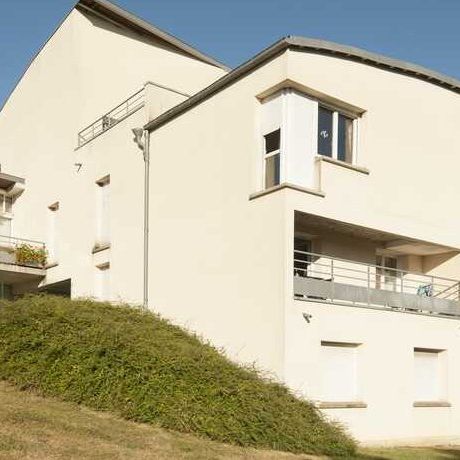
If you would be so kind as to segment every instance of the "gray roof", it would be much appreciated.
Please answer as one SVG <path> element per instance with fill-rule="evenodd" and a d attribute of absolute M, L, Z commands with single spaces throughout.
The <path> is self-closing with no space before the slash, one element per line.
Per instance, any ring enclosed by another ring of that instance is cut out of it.
<path fill-rule="evenodd" d="M 172 35 L 167 33 L 107 0 L 79 0 L 75 7 L 88 10 L 108 18 L 121 25 L 124 25 L 144 35 L 152 36 L 165 42 L 178 50 L 206 63 L 223 69 L 229 71 L 228 67 L 211 57 L 206 55 Z"/>
<path fill-rule="evenodd" d="M 184 112 L 220 91 L 246 75 L 256 68 L 289 49 L 321 54 L 351 60 L 380 68 L 385 70 L 408 75 L 428 82 L 454 92 L 460 95 L 460 80 L 442 74 L 418 65 L 369 52 L 355 47 L 347 46 L 328 41 L 301 37 L 288 36 L 278 41 L 200 92 L 151 121 L 146 125 L 146 129 L 154 130 Z"/>

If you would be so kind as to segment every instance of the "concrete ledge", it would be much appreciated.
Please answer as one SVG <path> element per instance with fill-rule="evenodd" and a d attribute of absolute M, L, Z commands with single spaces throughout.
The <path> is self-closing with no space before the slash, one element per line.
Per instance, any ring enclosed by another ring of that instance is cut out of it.
<path fill-rule="evenodd" d="M 58 266 L 60 264 L 57 262 L 53 262 L 45 265 L 45 269 L 50 269 Z"/>
<path fill-rule="evenodd" d="M 320 402 L 317 406 L 321 409 L 339 409 L 360 408 L 366 408 L 368 407 L 366 403 L 358 401 L 352 401 L 348 402 Z"/>
<path fill-rule="evenodd" d="M 95 253 L 101 252 L 105 250 L 110 249 L 111 245 L 110 243 L 105 243 L 107 244 L 99 245 L 95 245 L 92 250 L 92 254 L 97 254 Z"/>
<path fill-rule="evenodd" d="M 316 161 L 329 163 L 340 167 L 358 172 L 367 175 L 371 174 L 370 173 L 369 169 L 359 166 L 355 165 L 345 162 L 332 158 L 324 156 L 319 155 L 317 156 L 316 157 Z"/>
<path fill-rule="evenodd" d="M 276 186 L 254 193 L 249 196 L 249 201 L 284 189 L 289 189 L 316 196 L 324 198 L 325 197 L 325 193 L 319 190 L 316 190 L 304 187 L 289 183 L 283 183 Z"/>
<path fill-rule="evenodd" d="M 445 401 L 417 401 L 413 403 L 413 407 L 433 407 L 431 408 L 438 407 L 449 407 L 453 406 L 449 402 Z"/>

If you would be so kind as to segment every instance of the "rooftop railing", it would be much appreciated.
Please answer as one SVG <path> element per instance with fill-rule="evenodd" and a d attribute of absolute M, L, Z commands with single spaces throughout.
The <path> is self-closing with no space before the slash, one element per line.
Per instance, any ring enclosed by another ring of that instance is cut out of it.
<path fill-rule="evenodd" d="M 81 147 L 113 127 L 144 106 L 145 102 L 145 90 L 143 88 L 134 94 L 113 109 L 102 116 L 78 133 L 78 147 Z"/>
<path fill-rule="evenodd" d="M 45 243 L 33 240 L 12 237 L 10 236 L 0 235 L 0 263 L 3 264 L 24 266 L 36 268 L 43 268 L 46 264 L 46 259 L 47 255 Z"/>
<path fill-rule="evenodd" d="M 413 312 L 460 317 L 460 284 L 458 280 L 421 274 L 375 265 L 358 262 L 314 253 L 294 250 L 294 293 L 297 298 L 334 303 L 344 303 L 352 305 L 385 308 Z"/>

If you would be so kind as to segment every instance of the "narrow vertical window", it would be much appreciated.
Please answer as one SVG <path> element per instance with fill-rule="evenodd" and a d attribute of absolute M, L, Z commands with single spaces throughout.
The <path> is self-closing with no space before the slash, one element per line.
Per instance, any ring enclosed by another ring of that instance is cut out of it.
<path fill-rule="evenodd" d="M 333 111 L 319 105 L 318 118 L 318 154 L 330 157 L 334 156 L 333 155 Z"/>
<path fill-rule="evenodd" d="M 58 230 L 58 224 L 59 204 L 57 201 L 48 207 L 48 233 L 47 244 L 48 260 L 48 264 L 52 265 L 57 264 L 58 260 L 57 234 Z"/>
<path fill-rule="evenodd" d="M 269 188 L 280 184 L 280 141 L 281 133 L 279 129 L 264 136 L 265 144 L 265 188 Z"/>
<path fill-rule="evenodd" d="M 99 265 L 95 267 L 95 296 L 98 300 L 103 301 L 107 301 L 111 299 L 110 284 L 110 263 L 104 263 L 106 264 Z"/>
<path fill-rule="evenodd" d="M 353 159 L 353 121 L 352 119 L 341 114 L 338 114 L 338 132 L 337 159 L 348 163 L 352 163 Z"/>
<path fill-rule="evenodd" d="M 101 246 L 110 245 L 110 176 L 106 176 L 98 181 L 97 182 L 97 213 L 96 220 L 97 228 L 96 245 Z"/>

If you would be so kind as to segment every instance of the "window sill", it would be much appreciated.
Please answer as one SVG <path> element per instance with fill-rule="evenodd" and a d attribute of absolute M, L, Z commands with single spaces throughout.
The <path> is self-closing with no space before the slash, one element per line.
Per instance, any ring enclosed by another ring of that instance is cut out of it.
<path fill-rule="evenodd" d="M 105 250 L 110 249 L 111 245 L 112 244 L 108 243 L 100 244 L 96 243 L 93 248 L 92 250 L 92 254 L 97 254 L 95 253 L 101 252 Z"/>
<path fill-rule="evenodd" d="M 58 266 L 59 264 L 59 262 L 49 262 L 51 263 L 47 263 L 44 268 L 46 269 L 50 269 Z"/>
<path fill-rule="evenodd" d="M 446 401 L 417 401 L 413 403 L 413 407 L 423 407 L 427 408 L 432 407 L 451 407 L 451 403 L 450 403 Z"/>
<path fill-rule="evenodd" d="M 320 197 L 324 198 L 325 194 L 321 191 L 308 188 L 296 185 L 289 183 L 281 183 L 281 184 L 258 192 L 252 193 L 249 197 L 249 201 L 284 189 L 289 189 L 298 191 Z"/>
<path fill-rule="evenodd" d="M 320 402 L 317 406 L 321 409 L 339 409 L 360 408 L 366 408 L 368 407 L 366 403 L 358 401 L 351 401 L 347 402 Z"/>
<path fill-rule="evenodd" d="M 367 175 L 371 174 L 370 173 L 369 169 L 342 161 L 330 157 L 319 155 L 316 156 L 316 161 L 329 163 L 338 166 L 361 173 Z"/>

